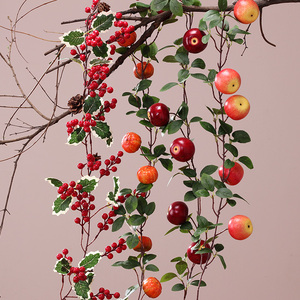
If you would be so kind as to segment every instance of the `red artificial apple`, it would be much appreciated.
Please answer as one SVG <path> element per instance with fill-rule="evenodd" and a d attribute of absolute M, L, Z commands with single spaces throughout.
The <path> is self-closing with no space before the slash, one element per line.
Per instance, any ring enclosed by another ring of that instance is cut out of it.
<path fill-rule="evenodd" d="M 237 20 L 244 24 L 248 24 L 252 23 L 258 18 L 259 12 L 259 8 L 256 2 L 252 0 L 240 0 L 238 1 L 237 1 L 234 7 L 234 14 Z"/>
<path fill-rule="evenodd" d="M 232 94 L 236 92 L 239 88 L 241 84 L 241 78 L 239 74 L 239 73 L 232 69 L 229 68 L 221 70 L 216 76 L 215 79 L 215 86 L 219 92 L 226 94 Z"/>
<path fill-rule="evenodd" d="M 225 112 L 231 119 L 236 120 L 240 120 L 247 116 L 250 110 L 250 105 L 248 100 L 244 97 L 240 95 L 233 95 L 226 100 L 224 107 Z"/>
<path fill-rule="evenodd" d="M 170 147 L 170 152 L 173 158 L 181 162 L 185 162 L 191 159 L 193 156 L 195 152 L 195 148 L 194 144 L 190 139 L 183 137 L 182 137 L 174 140 Z"/>
<path fill-rule="evenodd" d="M 132 153 L 137 152 L 141 145 L 141 137 L 137 134 L 133 132 L 128 132 L 122 139 L 122 140 L 121 144 L 123 149 L 128 153 Z"/>
<path fill-rule="evenodd" d="M 187 251 L 187 255 L 190 261 L 196 264 L 203 264 L 210 259 L 211 255 L 211 253 L 196 254 L 196 252 L 202 249 L 206 248 L 210 249 L 210 246 L 207 244 L 204 245 L 204 241 L 202 240 L 201 240 L 200 244 L 195 250 L 195 244 L 196 246 L 197 242 L 193 242 L 188 248 Z"/>
<path fill-rule="evenodd" d="M 228 226 L 228 230 L 230 234 L 234 239 L 239 240 L 243 240 L 247 238 L 251 235 L 253 230 L 253 226 L 251 220 L 247 217 L 243 215 L 236 215 L 230 219 Z"/>
<path fill-rule="evenodd" d="M 156 103 L 152 105 L 151 105 L 148 110 L 148 117 L 151 124 L 159 127 L 167 125 L 169 121 L 169 110 L 167 106 L 165 104 L 161 103 Z"/>
<path fill-rule="evenodd" d="M 235 165 L 231 168 L 230 169 L 224 168 L 224 173 L 223 170 L 223 166 L 219 167 L 219 170 L 218 170 L 220 178 L 225 181 L 225 183 L 229 184 L 230 185 L 235 185 L 239 183 L 242 179 L 244 174 L 244 171 L 241 165 L 237 162 L 235 162 Z"/>
<path fill-rule="evenodd" d="M 207 44 L 204 44 L 202 41 L 202 37 L 205 36 L 205 33 L 197 28 L 193 28 L 187 31 L 186 31 L 183 37 L 183 45 L 186 50 L 191 53 L 198 53 L 204 50 L 207 46 Z"/>
<path fill-rule="evenodd" d="M 158 173 L 155 167 L 147 165 L 140 168 L 137 173 L 137 177 L 140 182 L 144 184 L 151 184 L 155 182 L 158 178 Z"/>
<path fill-rule="evenodd" d="M 167 218 L 169 222 L 175 225 L 179 225 L 183 224 L 186 220 L 188 216 L 188 207 L 185 202 L 180 201 L 176 201 L 171 204 L 168 209 Z"/>

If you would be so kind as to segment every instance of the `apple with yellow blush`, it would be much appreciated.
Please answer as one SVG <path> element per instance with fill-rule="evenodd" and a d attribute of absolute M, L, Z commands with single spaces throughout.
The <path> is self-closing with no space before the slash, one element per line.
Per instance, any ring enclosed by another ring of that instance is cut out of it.
<path fill-rule="evenodd" d="M 240 120 L 246 117 L 248 114 L 250 110 L 250 104 L 248 100 L 244 97 L 240 95 L 233 95 L 226 100 L 224 107 L 225 112 L 231 119 L 236 120 Z"/>
<path fill-rule="evenodd" d="M 238 21 L 244 24 L 248 24 L 252 23 L 258 18 L 259 14 L 259 8 L 256 2 L 252 0 L 240 0 L 238 1 L 237 1 L 234 7 L 234 15 Z"/>
<path fill-rule="evenodd" d="M 251 221 L 247 216 L 241 215 L 237 215 L 233 217 L 229 221 L 228 225 L 228 229 L 229 233 L 234 239 L 239 240 L 243 240 L 247 238 L 252 234 L 253 230 L 253 226 Z"/>
<path fill-rule="evenodd" d="M 226 68 L 217 73 L 217 74 L 215 78 L 215 86 L 218 91 L 224 94 L 232 94 L 236 92 L 239 88 L 241 84 L 241 78 L 238 72 L 232 69 L 228 68 Z"/>

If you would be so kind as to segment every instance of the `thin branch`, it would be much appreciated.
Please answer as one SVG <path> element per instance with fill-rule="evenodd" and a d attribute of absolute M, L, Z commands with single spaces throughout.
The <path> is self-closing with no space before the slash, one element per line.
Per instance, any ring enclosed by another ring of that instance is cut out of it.
<path fill-rule="evenodd" d="M 260 17 L 259 21 L 260 29 L 261 34 L 265 42 L 274 47 L 276 47 L 276 45 L 272 43 L 268 40 L 267 39 L 263 31 L 262 20 L 262 12 L 263 8 L 261 6 L 260 11 Z"/>

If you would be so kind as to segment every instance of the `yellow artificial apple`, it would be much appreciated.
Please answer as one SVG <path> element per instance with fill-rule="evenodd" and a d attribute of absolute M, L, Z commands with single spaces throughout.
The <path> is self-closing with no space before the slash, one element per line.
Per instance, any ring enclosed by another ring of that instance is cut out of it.
<path fill-rule="evenodd" d="M 238 72 L 232 69 L 229 68 L 221 70 L 216 76 L 215 79 L 215 86 L 219 92 L 226 94 L 232 94 L 236 92 L 239 88 L 241 84 L 241 78 Z"/>
<path fill-rule="evenodd" d="M 238 0 L 234 7 L 234 15 L 238 21 L 244 24 L 249 24 L 254 22 L 257 18 L 259 14 L 259 8 L 256 2 L 252 0 Z"/>
<path fill-rule="evenodd" d="M 234 239 L 239 240 L 243 240 L 247 238 L 251 235 L 253 230 L 253 226 L 251 220 L 247 217 L 243 215 L 236 215 L 230 219 L 228 226 L 228 230 L 230 234 Z"/>
<path fill-rule="evenodd" d="M 240 120 L 247 116 L 250 110 L 250 104 L 248 100 L 244 97 L 240 95 L 233 95 L 226 100 L 224 107 L 225 112 L 231 119 L 236 120 Z"/>

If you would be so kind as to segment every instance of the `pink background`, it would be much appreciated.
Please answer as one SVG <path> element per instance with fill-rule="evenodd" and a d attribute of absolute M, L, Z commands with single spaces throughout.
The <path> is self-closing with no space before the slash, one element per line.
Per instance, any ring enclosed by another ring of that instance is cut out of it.
<path fill-rule="evenodd" d="M 239 146 L 240 155 L 247 155 L 252 158 L 255 168 L 251 171 L 246 168 L 244 180 L 233 190 L 246 198 L 250 205 L 240 201 L 236 207 L 226 209 L 220 220 L 226 224 L 234 214 L 245 214 L 251 218 L 254 226 L 253 236 L 242 242 L 234 240 L 226 233 L 221 237 L 226 249 L 222 252 L 227 264 L 226 271 L 217 260 L 208 270 L 204 278 L 208 286 L 202 289 L 201 299 L 299 299 L 300 263 L 298 249 L 300 245 L 298 176 L 299 162 L 299 25 L 299 4 L 286 4 L 264 8 L 263 20 L 265 35 L 278 46 L 274 49 L 262 40 L 257 21 L 251 28 L 252 35 L 247 38 L 248 48 L 242 57 L 243 46 L 234 45 L 226 66 L 237 69 L 242 78 L 242 85 L 239 92 L 250 100 L 251 110 L 247 118 L 239 122 L 232 122 L 233 128 L 246 130 L 252 138 L 252 143 Z M 40 142 L 21 158 L 9 204 L 9 212 L 0 241 L 0 295 L 2 300 L 23 299 L 59 299 L 60 276 L 53 272 L 56 256 L 63 248 L 68 248 L 75 263 L 82 258 L 79 246 L 79 228 L 74 223 L 75 213 L 70 211 L 67 215 L 57 217 L 51 215 L 51 208 L 56 196 L 56 190 L 44 181 L 45 177 L 55 177 L 67 182 L 80 178 L 75 166 L 85 158 L 83 148 L 66 145 L 66 119 L 49 129 L 45 143 Z M 161 270 L 157 273 L 148 272 L 146 276 L 155 276 L 160 279 L 163 274 L 176 271 L 170 261 L 173 257 L 183 255 L 190 243 L 189 236 L 177 233 L 163 236 L 171 227 L 165 216 L 170 203 L 182 199 L 187 189 L 182 185 L 180 176 L 174 178 L 168 186 L 171 174 L 159 166 L 159 179 L 152 190 L 151 199 L 156 202 L 157 209 L 145 228 L 145 234 L 152 237 L 154 251 L 158 256 L 154 262 Z M 33 12 L 20 21 L 17 30 L 56 41 L 62 33 L 77 28 L 78 24 L 60 26 L 60 22 L 85 16 L 84 7 L 89 5 L 90 1 L 57 1 Z M 108 150 L 100 140 L 97 145 L 98 152 L 105 158 L 121 150 L 120 140 L 127 131 L 135 131 L 146 140 L 147 134 L 134 116 L 125 116 L 125 112 L 131 109 L 125 97 L 121 97 L 122 91 L 130 91 L 138 81 L 132 75 L 133 63 L 129 60 L 106 81 L 115 88 L 114 96 L 118 99 L 118 107 L 107 116 L 114 135 L 114 144 Z M 53 56 L 44 57 L 43 53 L 56 45 L 17 33 L 18 46 L 28 63 L 21 59 L 15 49 L 12 56 L 16 71 L 25 92 L 29 93 L 35 82 L 26 67 L 39 78 Z M 97 267 L 95 280 L 92 286 L 95 290 L 101 286 L 124 294 L 126 288 L 136 283 L 134 272 L 110 267 L 113 262 L 126 259 L 132 252 L 127 250 L 110 261 L 103 259 Z M 167 82 L 176 81 L 178 65 L 154 64 L 155 70 L 151 92 L 174 110 L 181 103 L 180 90 L 176 87 L 164 93 L 158 91 Z M 199 170 L 206 164 L 219 164 L 212 137 L 201 129 L 198 124 L 193 124 L 192 135 L 196 142 L 196 160 Z M 211 121 L 205 105 L 213 106 L 209 87 L 191 78 L 188 84 L 192 113 Z M 60 105 L 65 106 L 70 97 L 82 91 L 80 65 L 72 64 L 67 67 L 59 95 Z M 134 187 L 137 183 L 135 176 L 137 169 L 146 162 L 141 156 L 125 154 L 116 176 L 120 176 L 121 187 Z M 163 30 L 157 41 L 159 48 L 174 41 L 184 33 L 184 19 L 173 27 L 169 25 Z M 20 94 L 15 86 L 9 68 L 1 61 L 0 94 Z M 13 165 L 11 161 L 2 162 L 0 175 L 1 197 L 1 209 L 4 204 Z M 0 3 L 0 25 L 9 27 L 7 16 L 14 18 L 21 1 L 17 0 L 8 5 L 6 0 Z M 103 251 L 106 246 L 117 240 L 119 235 L 128 231 L 125 226 L 120 232 L 103 234 L 91 250 Z M 30 98 L 39 109 L 50 117 L 51 103 L 40 89 Z M 112 178 L 104 178 L 97 190 L 97 201 L 103 204 L 107 192 L 112 189 Z M 178 282 L 174 279 L 163 285 L 163 292 L 159 299 L 182 299 L 182 292 L 170 292 L 172 285 Z M 207 49 L 199 56 L 205 60 L 208 68 L 216 68 L 216 53 L 211 42 Z M 17 116 L 33 126 L 45 122 L 28 111 Z M 41 82 L 50 95 L 54 96 L 55 73 Z M 1 146 L 0 160 L 7 158 L 19 148 L 15 145 Z M 0 29 L 0 52 L 6 56 L 8 31 Z M 125 8 L 133 1 L 116 1 L 109 1 L 114 12 Z M 23 14 L 42 2 L 38 1 L 27 1 L 22 10 Z M 2 108 L 0 115 L 2 124 L 6 123 L 12 111 Z M 1 99 L 1 105 L 17 105 L 18 99 Z M 168 146 L 179 134 L 159 138 Z M 165 55 L 172 54 L 172 50 L 166 49 L 157 55 L 160 62 Z M 195 288 L 191 287 L 188 299 L 194 299 Z M 196 203 L 192 201 L 189 205 L 191 212 L 195 209 Z M 209 206 L 205 207 L 205 216 L 210 217 Z M 195 16 L 195 27 L 200 19 L 200 14 Z M 66 50 L 62 58 L 68 58 L 70 54 Z M 174 163 L 175 170 L 182 164 Z"/>

